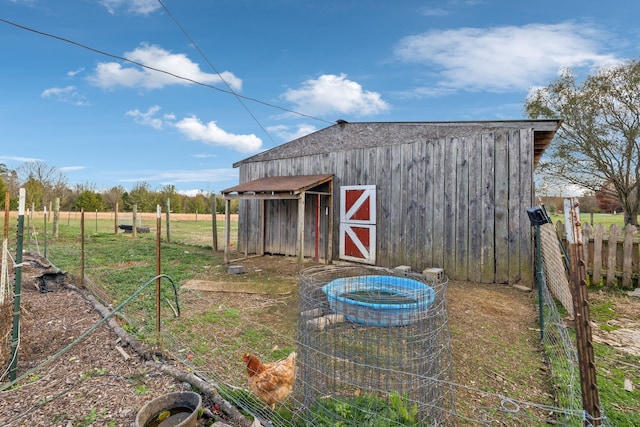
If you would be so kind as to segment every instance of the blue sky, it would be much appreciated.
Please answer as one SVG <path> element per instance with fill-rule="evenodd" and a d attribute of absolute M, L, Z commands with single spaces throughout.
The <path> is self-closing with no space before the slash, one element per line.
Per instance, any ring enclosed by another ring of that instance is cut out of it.
<path fill-rule="evenodd" d="M 238 170 L 231 167 L 236 161 L 331 125 L 339 118 L 355 122 L 380 121 L 522 120 L 524 100 L 532 87 L 548 85 L 565 66 L 582 75 L 626 59 L 637 59 L 640 53 L 640 8 L 636 0 L 614 1 L 495 1 L 233 0 L 0 0 L 0 162 L 17 169 L 24 161 L 41 161 L 64 172 L 70 186 L 89 183 L 99 190 L 121 185 L 128 189 L 144 181 L 154 190 L 173 184 L 179 192 L 217 192 L 238 183 Z"/>

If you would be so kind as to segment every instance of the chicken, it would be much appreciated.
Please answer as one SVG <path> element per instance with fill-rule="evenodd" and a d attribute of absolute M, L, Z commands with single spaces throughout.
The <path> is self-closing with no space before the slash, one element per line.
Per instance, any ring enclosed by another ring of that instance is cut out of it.
<path fill-rule="evenodd" d="M 266 363 L 262 363 L 259 358 L 255 355 L 247 353 L 243 354 L 243 360 L 247 368 L 248 381 L 250 390 L 261 400 L 275 410 L 275 404 L 281 403 L 288 397 L 292 390 L 295 377 L 295 372 L 296 352 L 292 352 L 287 358 L 276 362 Z"/>

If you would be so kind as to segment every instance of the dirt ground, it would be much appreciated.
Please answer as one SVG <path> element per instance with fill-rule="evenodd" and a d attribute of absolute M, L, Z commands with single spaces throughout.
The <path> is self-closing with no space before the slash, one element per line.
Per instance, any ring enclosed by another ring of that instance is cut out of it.
<path fill-rule="evenodd" d="M 145 360 L 129 348 L 123 349 L 127 355 L 127 360 L 116 348 L 123 345 L 108 324 L 104 323 L 78 344 L 50 363 L 28 375 L 14 387 L 0 392 L 0 426 L 79 426 L 100 425 L 127 426 L 132 425 L 138 409 L 151 399 L 168 391 L 176 391 L 186 388 L 180 382 L 145 365 Z M 37 276 L 47 270 L 40 267 L 23 267 L 20 340 L 16 376 L 21 376 L 67 346 L 103 318 L 92 304 L 79 293 L 65 285 L 48 285 L 49 292 L 41 293 L 37 287 Z M 9 374 L 4 370 L 7 364 L 2 363 L 2 385 L 10 379 Z M 99 424 L 92 424 L 99 419 Z"/>
<path fill-rule="evenodd" d="M 103 426 L 131 426 L 138 410 L 147 402 L 167 392 L 189 389 L 190 385 L 152 367 L 130 347 L 126 346 L 106 323 L 60 357 L 24 378 L 11 389 L 0 391 L 0 426 Z M 506 286 L 451 282 L 447 293 L 455 383 L 542 403 L 551 402 L 537 330 L 537 310 L 533 293 Z M 39 292 L 36 278 L 47 268 L 30 266 L 23 268 L 22 312 L 17 372 L 18 377 L 61 350 L 100 320 L 101 316 L 90 302 L 66 284 L 50 285 L 45 293 Z M 289 274 L 295 281 L 297 266 L 289 257 L 263 257 L 247 260 L 243 264 L 252 272 L 276 271 L 280 274 Z M 1 354 L 2 377 L 0 386 L 8 382 L 6 352 Z M 8 343 L 6 316 L 1 319 L 4 323 L 0 336 L 4 349 Z M 518 365 L 525 362 L 535 365 L 533 370 L 521 370 Z M 232 298 L 251 297 L 250 293 L 237 293 Z M 478 397 L 462 398 L 471 405 Z M 215 409 L 210 403 L 204 402 L 208 409 Z"/>

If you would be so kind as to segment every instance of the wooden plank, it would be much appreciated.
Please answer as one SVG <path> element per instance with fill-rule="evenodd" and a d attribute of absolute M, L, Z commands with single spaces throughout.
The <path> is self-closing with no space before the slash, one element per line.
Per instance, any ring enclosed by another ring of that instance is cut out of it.
<path fill-rule="evenodd" d="M 376 147 L 377 159 L 377 172 L 378 194 L 380 201 L 377 212 L 377 248 L 381 249 L 377 251 L 377 265 L 389 266 L 391 261 L 391 239 L 395 239 L 391 232 L 392 215 L 391 196 L 392 189 L 391 184 L 391 146 L 383 146 L 381 147 Z"/>
<path fill-rule="evenodd" d="M 516 130 L 511 131 L 512 136 L 519 139 L 520 176 L 519 207 L 515 213 L 518 217 L 518 236 L 519 248 L 518 252 L 519 258 L 515 260 L 510 259 L 510 268 L 509 277 L 512 283 L 517 280 L 520 284 L 533 287 L 534 273 L 533 229 L 528 218 L 527 209 L 534 205 L 533 172 L 533 157 L 534 139 L 533 130 L 529 128 L 518 131 Z"/>
<path fill-rule="evenodd" d="M 587 277 L 588 281 L 593 279 L 589 276 L 589 272 L 593 270 L 592 269 L 593 258 L 591 254 L 593 250 L 591 242 L 591 238 L 594 231 L 592 226 L 588 222 L 583 224 L 582 225 L 582 232 L 583 250 L 582 254 L 586 270 Z"/>
<path fill-rule="evenodd" d="M 504 132 L 496 133 L 494 142 L 495 144 L 495 239 L 495 267 L 496 271 L 495 280 L 499 283 L 509 283 L 509 278 L 510 253 L 509 248 L 509 199 L 510 195 L 509 190 L 509 145 L 510 139 L 508 134 Z"/>
<path fill-rule="evenodd" d="M 119 345 L 115 345 L 116 350 L 119 352 L 124 359 L 124 360 L 128 360 L 132 357 Z"/>
<path fill-rule="evenodd" d="M 494 133 L 482 134 L 482 174 L 481 178 L 483 185 L 481 200 L 481 228 L 483 247 L 481 261 L 481 281 L 484 283 L 490 283 L 494 282 L 495 274 L 495 244 L 494 240 L 495 232 L 494 224 L 495 210 L 495 167 L 494 158 L 495 150 L 494 141 L 495 137 Z"/>
<path fill-rule="evenodd" d="M 391 155 L 388 159 L 391 164 L 391 175 L 389 196 L 388 200 L 390 213 L 389 234 L 388 238 L 389 246 L 385 246 L 383 242 L 380 242 L 381 251 L 387 248 L 391 251 L 387 256 L 387 260 L 384 265 L 388 267 L 394 267 L 397 265 L 403 264 L 406 258 L 406 253 L 404 241 L 404 235 L 402 234 L 404 213 L 402 186 L 403 182 L 404 166 L 402 163 L 402 147 L 397 145 L 393 145 L 390 151 Z"/>
<path fill-rule="evenodd" d="M 595 226 L 594 244 L 593 267 L 592 284 L 597 285 L 601 284 L 602 277 L 601 277 L 603 265 L 603 253 L 602 249 L 603 245 L 603 238 L 605 229 L 603 224 L 600 223 Z"/>
<path fill-rule="evenodd" d="M 446 192 L 444 170 L 446 166 L 444 155 L 446 142 L 444 139 L 439 139 L 434 142 L 433 167 L 432 171 L 434 195 L 433 204 L 434 208 L 433 217 L 433 267 L 444 268 L 444 240 L 445 204 L 444 196 Z M 446 270 L 444 274 L 449 274 Z"/>
<path fill-rule="evenodd" d="M 623 266 L 622 283 L 622 287 L 627 288 L 631 288 L 632 265 L 633 255 L 634 239 L 637 235 L 637 231 L 636 227 L 631 224 L 627 224 L 625 228 L 624 240 L 623 247 Z"/>
<path fill-rule="evenodd" d="M 416 153 L 417 152 L 416 143 L 401 144 L 401 151 L 402 162 L 405 166 L 403 171 L 402 180 L 402 193 L 401 195 L 404 214 L 404 218 L 402 222 L 402 234 L 405 244 L 403 249 L 404 253 L 404 258 L 398 261 L 398 264 L 411 266 L 414 272 L 418 264 L 416 256 L 418 248 L 416 227 L 418 220 L 418 186 L 416 176 L 416 172 L 417 162 L 420 160 Z"/>
<path fill-rule="evenodd" d="M 469 229 L 470 225 L 469 214 L 469 163 L 468 158 L 469 146 L 473 142 L 466 138 L 462 138 L 457 141 L 456 153 L 456 190 L 455 194 L 456 198 L 455 213 L 456 220 L 455 227 L 455 245 L 456 273 L 455 275 L 458 280 L 468 280 L 468 274 L 469 258 L 468 254 L 469 240 Z"/>
<path fill-rule="evenodd" d="M 508 210 L 508 222 L 509 226 L 508 239 L 509 263 L 509 279 L 513 284 L 520 279 L 520 269 L 518 264 L 520 259 L 520 238 L 521 240 L 519 210 L 522 205 L 520 193 L 522 189 L 521 175 L 520 171 L 521 163 L 521 154 L 520 138 L 515 138 L 510 134 L 509 149 L 509 173 L 508 177 L 509 187 Z"/>
<path fill-rule="evenodd" d="M 459 278 L 457 268 L 455 239 L 456 227 L 456 217 L 455 213 L 456 205 L 456 180 L 457 171 L 454 165 L 456 165 L 456 149 L 458 142 L 457 138 L 446 139 L 444 165 L 442 171 L 445 180 L 444 187 L 444 268 L 450 278 L 457 280 Z"/>
<path fill-rule="evenodd" d="M 616 269 L 617 261 L 616 257 L 617 253 L 617 240 L 620 233 L 620 229 L 616 226 L 612 224 L 610 227 L 608 239 L 608 246 L 607 269 L 606 282 L 607 286 L 614 286 L 616 281 Z"/>
<path fill-rule="evenodd" d="M 482 205 L 482 146 L 482 135 L 476 134 L 473 139 L 473 146 L 469 151 L 469 211 L 470 215 L 469 236 L 469 259 L 468 276 L 470 281 L 475 282 L 480 282 L 482 277 L 481 272 L 482 257 L 483 253 L 482 228 L 480 224 Z"/>
<path fill-rule="evenodd" d="M 422 249 L 421 256 L 423 260 L 425 268 L 429 268 L 434 266 L 433 256 L 434 202 L 434 192 L 433 159 L 434 154 L 433 143 L 430 142 L 420 143 L 424 159 L 422 166 L 422 170 L 420 174 L 424 183 L 424 206 L 422 216 L 422 226 L 416 231 L 421 237 L 421 243 Z"/>

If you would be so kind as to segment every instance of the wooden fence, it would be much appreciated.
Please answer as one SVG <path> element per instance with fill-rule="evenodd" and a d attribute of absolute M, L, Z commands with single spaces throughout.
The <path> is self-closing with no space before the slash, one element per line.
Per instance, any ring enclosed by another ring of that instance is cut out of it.
<path fill-rule="evenodd" d="M 637 228 L 629 223 L 624 229 L 612 224 L 608 231 L 602 223 L 592 226 L 588 223 L 582 223 L 582 232 L 584 255 L 589 283 L 626 288 L 638 287 L 640 275 L 640 241 Z M 557 233 L 565 247 L 567 247 L 565 225 L 559 220 L 555 225 Z"/>

